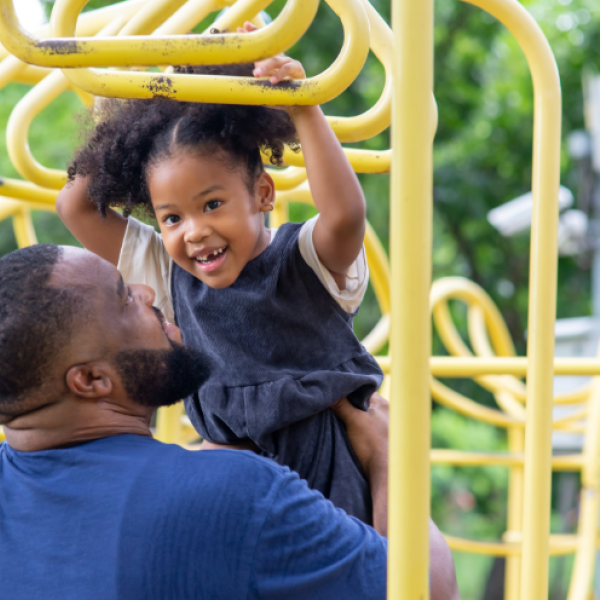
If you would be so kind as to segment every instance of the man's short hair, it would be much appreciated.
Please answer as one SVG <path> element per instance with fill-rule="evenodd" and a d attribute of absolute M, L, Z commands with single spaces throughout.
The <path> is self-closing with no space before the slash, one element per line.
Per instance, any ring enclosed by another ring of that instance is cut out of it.
<path fill-rule="evenodd" d="M 63 252 L 60 247 L 50 244 L 40 244 L 15 251 L 0 259 L 0 423 L 8 417 L 16 416 L 36 407 L 36 402 L 28 402 L 25 396 L 30 396 L 41 387 L 54 359 L 60 354 L 60 348 L 70 340 L 73 324 L 73 315 L 76 299 L 74 291 L 50 285 L 51 275 Z"/>

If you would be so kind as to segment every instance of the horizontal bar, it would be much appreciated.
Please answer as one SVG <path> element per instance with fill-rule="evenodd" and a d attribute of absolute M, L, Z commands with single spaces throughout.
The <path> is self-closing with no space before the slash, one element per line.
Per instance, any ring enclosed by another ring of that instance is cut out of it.
<path fill-rule="evenodd" d="M 524 457 L 523 453 L 495 453 L 473 452 L 462 451 L 446 449 L 432 449 L 430 453 L 430 461 L 432 465 L 478 466 L 522 466 L 524 463 Z M 566 455 L 556 455 L 552 457 L 552 467 L 553 471 L 580 471 L 583 465 L 583 455 L 580 454 Z"/>
<path fill-rule="evenodd" d="M 500 357 L 492 358 L 435 356 L 430 359 L 431 374 L 436 377 L 457 378 L 469 378 L 487 375 L 511 375 L 519 377 L 525 377 L 527 369 L 527 357 Z M 600 375 L 600 358 L 561 358 L 554 359 L 554 375 L 559 376 L 563 375 L 590 376 Z M 391 362 L 390 356 L 378 356 L 377 359 L 384 373 L 389 373 Z"/>
<path fill-rule="evenodd" d="M 518 556 L 521 552 L 521 543 L 516 541 L 514 542 L 488 542 L 471 540 L 448 535 L 444 535 L 445 538 L 450 548 L 455 551 L 469 553 L 496 556 Z M 571 534 L 555 534 L 550 536 L 550 540 L 549 555 L 556 556 L 572 554 L 576 552 L 578 541 L 578 536 Z M 600 546 L 600 540 L 598 540 L 596 545 Z"/>

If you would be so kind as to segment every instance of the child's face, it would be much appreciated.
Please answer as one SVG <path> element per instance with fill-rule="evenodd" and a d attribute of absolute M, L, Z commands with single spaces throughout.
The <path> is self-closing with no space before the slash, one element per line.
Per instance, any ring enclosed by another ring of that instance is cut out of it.
<path fill-rule="evenodd" d="M 153 167 L 148 176 L 148 185 L 153 207 L 159 224 L 166 250 L 178 265 L 211 287 L 222 288 L 229 286 L 235 281 L 246 264 L 261 253 L 269 245 L 270 233 L 265 227 L 263 213 L 272 210 L 275 190 L 271 177 L 265 173 L 260 175 L 253 194 L 249 191 L 241 169 L 233 171 L 218 157 L 200 157 L 184 152 Z"/>

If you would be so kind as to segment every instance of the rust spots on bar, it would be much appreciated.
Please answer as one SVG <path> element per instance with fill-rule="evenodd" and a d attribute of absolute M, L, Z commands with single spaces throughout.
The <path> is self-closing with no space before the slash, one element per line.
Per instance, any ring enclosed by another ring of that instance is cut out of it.
<path fill-rule="evenodd" d="M 54 40 L 48 40 L 36 41 L 34 44 L 35 47 L 44 53 L 50 55 L 61 55 L 82 54 L 86 54 L 90 51 L 86 49 L 85 44 L 73 40 L 63 39 L 65 40 L 58 39 Z"/>
<path fill-rule="evenodd" d="M 158 76 L 152 78 L 150 82 L 146 87 L 152 94 L 154 98 L 160 98 L 169 99 L 174 98 L 175 91 L 173 87 L 173 82 L 171 78 L 164 76 Z"/>

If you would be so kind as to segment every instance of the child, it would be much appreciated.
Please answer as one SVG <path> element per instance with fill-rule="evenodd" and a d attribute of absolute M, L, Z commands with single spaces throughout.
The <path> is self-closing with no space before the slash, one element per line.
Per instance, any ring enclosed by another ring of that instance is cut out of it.
<path fill-rule="evenodd" d="M 181 327 L 185 343 L 209 354 L 214 365 L 208 382 L 184 401 L 190 419 L 203 438 L 222 445 L 251 441 L 266 455 L 293 469 L 336 505 L 369 524 L 372 512 L 369 484 L 347 438 L 343 424 L 328 407 L 344 397 L 365 411 L 382 380 L 380 368 L 355 337 L 351 325 L 367 286 L 368 274 L 364 251 L 365 203 L 361 187 L 319 106 L 277 108 L 133 100 L 103 102 L 101 117 L 87 144 L 78 151 L 69 170 L 71 181 L 60 194 L 56 208 L 64 222 L 84 246 L 117 265 L 127 283 L 145 283 L 156 289 L 156 306 Z M 264 215 L 274 207 L 275 183 L 262 166 L 260 148 L 270 149 L 273 164 L 280 164 L 284 144 L 297 144 L 296 134 L 303 149 L 309 181 L 319 215 L 303 224 L 286 224 L 277 231 L 267 229 Z M 271 84 L 305 77 L 300 62 L 280 56 L 247 66 L 199 68 L 195 71 L 269 77 Z M 145 208 L 155 215 L 162 234 L 128 216 L 134 208 Z M 124 217 L 109 207 L 122 207 Z"/>

